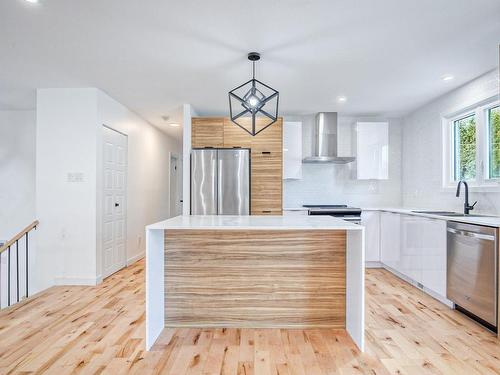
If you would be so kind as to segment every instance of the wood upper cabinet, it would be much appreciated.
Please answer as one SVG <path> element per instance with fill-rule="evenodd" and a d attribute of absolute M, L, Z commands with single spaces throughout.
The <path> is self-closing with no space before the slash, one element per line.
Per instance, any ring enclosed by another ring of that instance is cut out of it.
<path fill-rule="evenodd" d="M 255 136 L 251 138 L 251 143 L 252 153 L 259 153 L 263 152 L 282 155 L 283 149 L 283 132 L 282 134 L 283 122 L 281 117 L 276 122 Z"/>
<path fill-rule="evenodd" d="M 203 148 L 207 147 L 220 148 L 224 147 L 224 118 L 192 118 L 192 148 Z"/>
<path fill-rule="evenodd" d="M 224 121 L 224 148 L 233 148 L 237 147 L 242 148 L 251 148 L 252 136 L 238 126 L 234 123 L 227 117 Z"/>

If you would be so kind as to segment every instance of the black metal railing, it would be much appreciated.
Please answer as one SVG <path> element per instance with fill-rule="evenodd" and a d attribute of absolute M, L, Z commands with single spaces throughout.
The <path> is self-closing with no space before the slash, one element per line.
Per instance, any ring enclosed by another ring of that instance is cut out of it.
<path fill-rule="evenodd" d="M 7 262 L 7 307 L 29 296 L 29 235 L 32 230 L 37 228 L 39 221 L 35 221 L 20 232 L 10 240 L 0 247 L 0 257 L 4 256 L 6 252 Z M 24 268 L 24 272 L 20 273 L 20 251 L 20 246 L 24 245 Z M 13 298 L 12 291 L 12 287 L 13 279 L 12 274 L 15 270 L 15 299 Z M 24 280 L 22 280 L 24 285 L 24 295 L 20 295 L 21 279 L 22 273 L 24 276 Z M 15 269 L 12 264 L 13 262 L 11 258 L 15 255 Z M 0 284 L 3 279 L 0 274 Z M 0 285 L 0 291 L 5 289 Z"/>

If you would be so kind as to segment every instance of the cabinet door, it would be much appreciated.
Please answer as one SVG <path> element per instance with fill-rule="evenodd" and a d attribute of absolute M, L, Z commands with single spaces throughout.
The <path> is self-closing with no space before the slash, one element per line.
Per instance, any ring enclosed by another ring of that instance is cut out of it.
<path fill-rule="evenodd" d="M 447 256 L 447 248 L 446 221 L 437 219 L 421 218 L 423 224 L 421 234 L 423 237 L 422 260 L 422 284 L 429 289 L 446 298 Z"/>
<path fill-rule="evenodd" d="M 251 137 L 251 144 L 252 152 L 257 154 L 263 152 L 268 153 L 272 153 L 275 155 L 281 155 L 283 151 L 283 122 L 281 117 L 275 123 L 271 125 L 260 133 L 255 136 Z M 264 120 L 258 120 L 258 123 L 262 122 Z"/>
<path fill-rule="evenodd" d="M 357 148 L 356 163 L 357 179 L 388 179 L 388 122 L 358 122 L 356 125 L 357 133 L 357 137 L 356 150 Z"/>
<path fill-rule="evenodd" d="M 399 214 L 386 212 L 380 212 L 380 247 L 381 261 L 388 266 L 397 270 L 400 268 L 401 258 L 401 243 L 400 239 L 401 227 L 401 220 Z"/>
<path fill-rule="evenodd" d="M 244 130 L 230 120 L 227 117 L 224 121 L 223 132 L 224 130 L 224 137 L 223 148 L 251 148 L 252 142 L 252 136 Z"/>
<path fill-rule="evenodd" d="M 283 179 L 302 179 L 302 122 L 284 122 L 283 127 Z"/>
<path fill-rule="evenodd" d="M 405 276 L 416 282 L 421 283 L 422 279 L 422 263 L 423 239 L 425 228 L 425 223 L 421 217 L 409 215 L 401 215 L 401 253 L 400 262 L 396 269 Z"/>
<path fill-rule="evenodd" d="M 370 262 L 380 262 L 380 213 L 377 211 L 363 211 L 361 215 L 361 223 L 365 228 L 365 244 L 366 254 L 365 261 Z"/>
<path fill-rule="evenodd" d="M 251 159 L 251 209 L 252 215 L 282 215 L 282 160 L 281 155 L 274 155 L 272 152 L 268 153 L 263 151 L 259 153 L 254 152 L 252 148 Z"/>
<path fill-rule="evenodd" d="M 218 148 L 223 147 L 224 143 L 224 118 L 192 118 L 192 148 L 203 148 L 207 147 Z"/>

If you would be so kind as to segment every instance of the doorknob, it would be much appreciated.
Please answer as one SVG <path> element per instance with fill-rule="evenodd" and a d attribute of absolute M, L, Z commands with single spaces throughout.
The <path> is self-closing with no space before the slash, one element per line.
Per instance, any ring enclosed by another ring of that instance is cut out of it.
<path fill-rule="evenodd" d="M 115 203 L 115 207 L 119 207 L 119 203 Z"/>

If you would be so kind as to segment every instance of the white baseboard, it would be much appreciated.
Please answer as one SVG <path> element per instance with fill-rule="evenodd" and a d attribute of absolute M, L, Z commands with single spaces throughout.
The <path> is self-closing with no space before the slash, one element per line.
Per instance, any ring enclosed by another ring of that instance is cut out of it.
<path fill-rule="evenodd" d="M 366 261 L 365 264 L 365 268 L 383 268 L 383 266 L 381 262 L 377 261 Z"/>
<path fill-rule="evenodd" d="M 72 286 L 95 286 L 103 282 L 102 274 L 95 278 L 80 278 L 62 277 L 58 277 L 54 280 L 55 285 L 61 286 L 65 285 Z M 141 259 L 145 257 L 145 252 L 142 252 L 128 259 L 126 266 L 128 266 L 136 262 Z"/>
<path fill-rule="evenodd" d="M 454 303 L 443 296 L 431 290 L 410 278 L 406 276 L 394 269 L 389 266 L 382 264 L 382 268 L 383 268 L 415 287 L 423 291 L 435 299 L 449 307 L 453 309 L 454 307 Z"/>
<path fill-rule="evenodd" d="M 142 252 L 132 257 L 127 260 L 127 266 L 128 266 L 136 262 L 145 257 L 145 252 Z"/>

